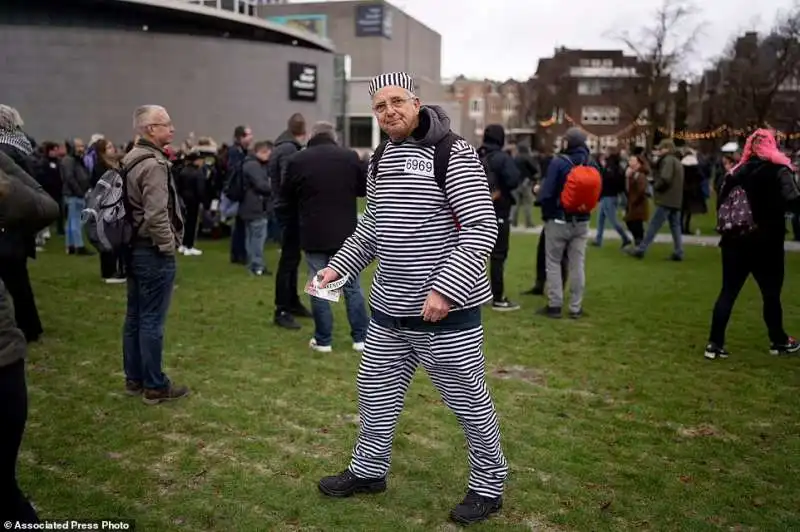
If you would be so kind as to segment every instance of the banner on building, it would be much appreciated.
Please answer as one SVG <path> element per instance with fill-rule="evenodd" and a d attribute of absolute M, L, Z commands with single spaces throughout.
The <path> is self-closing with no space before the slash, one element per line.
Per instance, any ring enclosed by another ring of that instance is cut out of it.
<path fill-rule="evenodd" d="M 327 38 L 327 15 L 309 14 L 311 15 L 301 14 L 299 15 L 272 16 L 266 17 L 266 20 L 272 22 L 313 34 L 322 38 Z"/>
<path fill-rule="evenodd" d="M 362 4 L 356 6 L 356 37 L 373 37 L 377 36 L 391 39 L 392 32 L 392 12 L 390 6 L 382 4 Z"/>
<path fill-rule="evenodd" d="M 317 66 L 309 64 L 289 62 L 289 99 L 292 101 L 300 101 L 315 102 L 317 99 Z"/>

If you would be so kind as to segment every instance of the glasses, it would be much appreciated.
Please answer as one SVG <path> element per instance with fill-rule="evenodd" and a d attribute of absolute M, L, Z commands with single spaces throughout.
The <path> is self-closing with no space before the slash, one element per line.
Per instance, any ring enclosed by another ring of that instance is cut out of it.
<path fill-rule="evenodd" d="M 173 126 L 172 122 L 169 122 L 165 123 L 152 123 L 147 126 L 149 127 L 162 127 L 169 128 Z"/>
<path fill-rule="evenodd" d="M 416 99 L 413 97 L 393 97 L 387 102 L 380 102 L 373 107 L 374 112 L 378 114 L 382 114 L 386 112 L 389 106 L 396 110 L 402 107 L 407 101 Z"/>

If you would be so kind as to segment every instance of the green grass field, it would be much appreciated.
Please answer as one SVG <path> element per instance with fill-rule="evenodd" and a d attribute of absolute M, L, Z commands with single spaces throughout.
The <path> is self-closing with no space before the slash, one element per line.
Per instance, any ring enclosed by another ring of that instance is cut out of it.
<path fill-rule="evenodd" d="M 454 529 L 446 521 L 447 512 L 463 496 L 467 475 L 465 444 L 460 429 L 421 370 L 411 386 L 397 432 L 388 492 L 378 496 L 328 501 L 317 492 L 317 479 L 345 468 L 357 429 L 355 377 L 359 357 L 350 350 L 342 305 L 336 305 L 337 331 L 333 354 L 314 354 L 306 347 L 313 328 L 308 321 L 298 333 L 279 330 L 272 325 L 273 278 L 258 279 L 227 263 L 227 242 L 200 242 L 204 257 L 180 259 L 177 285 L 167 327 L 165 361 L 170 377 L 194 390 L 189 399 L 152 408 L 123 393 L 120 346 L 125 287 L 101 284 L 97 257 L 66 257 L 55 240 L 30 268 L 46 333 L 29 354 L 30 416 L 20 460 L 20 482 L 45 518 L 132 518 L 143 531 L 429 531 Z M 477 530 L 675 531 L 800 529 L 800 359 L 770 357 L 757 291 L 750 281 L 738 301 L 729 331 L 730 360 L 713 363 L 702 358 L 712 306 L 720 284 L 718 249 L 688 247 L 684 263 L 668 263 L 669 247 L 656 245 L 644 261 L 636 261 L 609 247 L 588 250 L 586 320 L 556 322 L 533 316 L 541 298 L 520 299 L 524 309 L 515 313 L 485 313 L 487 372 L 499 414 L 510 472 L 503 512 Z M 514 234 L 506 276 L 509 295 L 515 298 L 532 283 L 536 237 Z M 787 330 L 800 334 L 800 255 L 789 255 L 784 300 Z M 271 249 L 267 257 L 274 269 L 277 253 Z"/>

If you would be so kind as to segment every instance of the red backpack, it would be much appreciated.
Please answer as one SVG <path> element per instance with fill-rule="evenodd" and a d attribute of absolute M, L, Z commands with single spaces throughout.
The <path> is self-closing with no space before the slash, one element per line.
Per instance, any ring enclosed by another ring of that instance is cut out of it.
<path fill-rule="evenodd" d="M 569 157 L 563 156 L 569 163 L 571 167 L 567 175 L 565 183 L 560 196 L 560 203 L 565 212 L 571 214 L 590 214 L 599 202 L 602 189 L 602 178 L 598 169 L 590 163 L 575 165 Z"/>

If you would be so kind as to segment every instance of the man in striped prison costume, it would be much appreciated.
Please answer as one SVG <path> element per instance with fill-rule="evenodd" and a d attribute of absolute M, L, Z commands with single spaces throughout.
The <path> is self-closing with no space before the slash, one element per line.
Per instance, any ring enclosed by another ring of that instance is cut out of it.
<path fill-rule="evenodd" d="M 441 107 L 420 105 L 410 75 L 390 72 L 373 78 L 369 90 L 376 118 L 391 140 L 373 153 L 367 184 L 367 207 L 356 230 L 317 278 L 321 286 L 348 274 L 352 279 L 377 257 L 379 262 L 370 297 L 372 316 L 357 378 L 361 427 L 348 469 L 338 475 L 322 478 L 318 487 L 327 496 L 346 497 L 358 492 L 375 493 L 385 491 L 394 433 L 408 387 L 418 365 L 422 365 L 463 428 L 468 442 L 471 473 L 466 497 L 449 513 L 452 520 L 466 524 L 482 521 L 501 509 L 507 463 L 501 449 L 498 421 L 486 382 L 480 306 L 493 300 L 486 274 L 486 262 L 498 235 L 498 226 L 484 170 L 473 147 L 450 131 L 450 122 Z M 437 147 L 446 146 L 444 166 L 435 164 Z M 437 175 L 433 167 L 447 168 Z"/>

